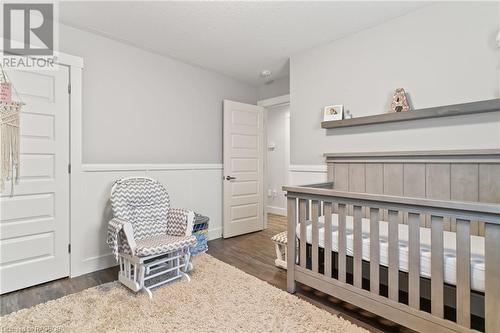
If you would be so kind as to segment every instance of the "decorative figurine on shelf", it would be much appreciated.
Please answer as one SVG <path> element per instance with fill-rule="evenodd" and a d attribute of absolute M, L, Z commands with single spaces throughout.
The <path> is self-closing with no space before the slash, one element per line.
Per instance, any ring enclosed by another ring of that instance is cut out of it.
<path fill-rule="evenodd" d="M 397 88 L 394 93 L 394 94 L 389 112 L 400 112 L 409 111 L 410 109 L 405 90 L 402 88 Z"/>

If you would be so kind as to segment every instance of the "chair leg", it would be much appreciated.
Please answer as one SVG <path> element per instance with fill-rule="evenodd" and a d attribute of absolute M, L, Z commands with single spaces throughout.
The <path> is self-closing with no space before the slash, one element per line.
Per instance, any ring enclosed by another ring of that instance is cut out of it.
<path fill-rule="evenodd" d="M 150 289 L 146 287 L 143 287 L 143 288 L 147 293 L 149 297 L 150 301 L 151 299 L 152 301 L 153 297 L 152 293 Z"/>
<path fill-rule="evenodd" d="M 275 247 L 276 255 L 277 259 L 282 259 L 282 256 L 281 245 L 277 243 L 275 243 Z"/>
<path fill-rule="evenodd" d="M 192 269 L 192 265 L 190 261 L 191 257 L 189 250 L 187 250 L 184 256 L 184 266 L 183 270 L 184 272 L 188 272 Z"/>
<path fill-rule="evenodd" d="M 188 274 L 186 273 L 192 269 L 192 265 L 190 261 L 191 255 L 189 251 L 190 250 L 186 250 L 184 257 L 184 266 L 180 273 L 182 275 L 186 278 L 189 283 L 191 280 Z"/>
<path fill-rule="evenodd" d="M 180 271 L 180 274 L 184 276 L 186 279 L 188 283 L 192 280 L 191 279 L 188 274 L 182 271 Z"/>

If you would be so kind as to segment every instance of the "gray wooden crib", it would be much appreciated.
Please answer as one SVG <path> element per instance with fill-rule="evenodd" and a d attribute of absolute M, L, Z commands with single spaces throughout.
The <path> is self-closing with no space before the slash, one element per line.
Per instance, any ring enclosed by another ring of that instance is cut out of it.
<path fill-rule="evenodd" d="M 287 193 L 288 227 L 287 290 L 295 293 L 296 282 L 304 284 L 410 328 L 422 332 L 469 332 L 474 330 L 496 333 L 500 331 L 500 150 L 468 150 L 464 151 L 443 151 L 325 154 L 328 168 L 328 182 L 322 184 L 282 187 Z"/>

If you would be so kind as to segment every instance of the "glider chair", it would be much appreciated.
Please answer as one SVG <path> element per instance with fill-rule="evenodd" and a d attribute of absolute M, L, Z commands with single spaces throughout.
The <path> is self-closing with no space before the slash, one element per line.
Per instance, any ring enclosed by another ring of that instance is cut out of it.
<path fill-rule="evenodd" d="M 154 179 L 143 177 L 122 178 L 115 182 L 111 191 L 111 203 L 113 215 L 113 219 L 109 221 L 107 242 L 112 249 L 113 253 L 119 264 L 119 281 L 129 288 L 136 292 L 144 289 L 152 299 L 150 289 L 180 278 L 184 276 L 190 282 L 190 277 L 186 274 L 191 268 L 189 247 L 196 244 L 196 237 L 192 235 L 194 212 L 183 209 L 171 208 L 168 193 L 163 185 Z"/>

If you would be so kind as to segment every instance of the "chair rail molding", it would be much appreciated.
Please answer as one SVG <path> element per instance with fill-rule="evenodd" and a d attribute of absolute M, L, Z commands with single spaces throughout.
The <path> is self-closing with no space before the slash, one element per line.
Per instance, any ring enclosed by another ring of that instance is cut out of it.
<path fill-rule="evenodd" d="M 144 170 L 148 171 L 153 170 L 222 170 L 223 168 L 222 164 L 208 164 L 199 163 L 195 164 L 82 164 L 82 171 L 87 172 L 117 171 L 125 171 Z"/>
<path fill-rule="evenodd" d="M 322 173 L 322 172 L 326 173 L 327 172 L 327 168 L 326 164 L 321 164 L 317 165 L 290 165 L 289 170 L 289 171 L 294 172 L 317 172 Z"/>

